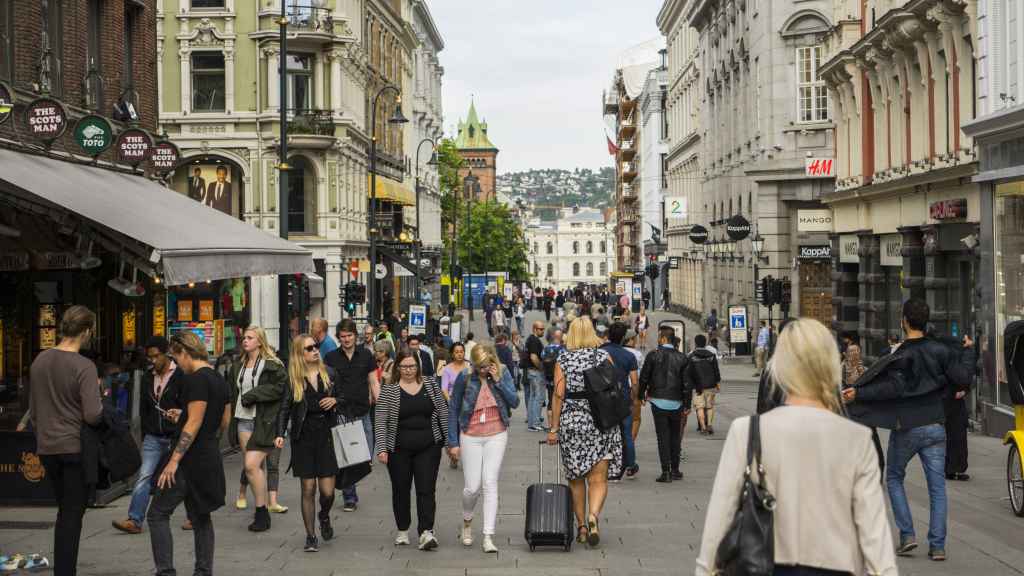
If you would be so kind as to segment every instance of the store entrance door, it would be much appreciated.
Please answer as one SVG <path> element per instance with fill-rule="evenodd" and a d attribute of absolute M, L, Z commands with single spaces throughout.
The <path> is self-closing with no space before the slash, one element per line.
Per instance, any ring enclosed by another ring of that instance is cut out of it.
<path fill-rule="evenodd" d="M 826 326 L 831 326 L 833 312 L 832 305 L 832 290 L 831 267 L 829 261 L 801 261 L 799 267 L 800 284 L 799 289 L 799 317 L 810 317 L 818 320 Z"/>

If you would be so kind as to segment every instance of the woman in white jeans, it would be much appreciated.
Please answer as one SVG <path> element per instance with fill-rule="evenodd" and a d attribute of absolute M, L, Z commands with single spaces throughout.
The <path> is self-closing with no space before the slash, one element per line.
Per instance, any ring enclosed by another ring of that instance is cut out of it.
<path fill-rule="evenodd" d="M 494 553 L 499 551 L 493 541 L 498 507 L 498 480 L 508 438 L 508 428 L 511 411 L 519 402 L 512 375 L 500 364 L 493 346 L 480 344 L 474 347 L 471 356 L 474 372 L 462 372 L 452 385 L 449 402 L 449 455 L 454 460 L 461 459 L 464 473 L 462 544 L 472 546 L 472 523 L 475 507 L 482 489 L 484 498 L 483 552 Z"/>

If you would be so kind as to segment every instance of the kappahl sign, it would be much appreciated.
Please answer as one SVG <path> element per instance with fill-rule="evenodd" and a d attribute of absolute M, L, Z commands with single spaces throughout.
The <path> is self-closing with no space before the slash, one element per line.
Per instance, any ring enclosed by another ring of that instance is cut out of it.
<path fill-rule="evenodd" d="M 827 209 L 810 209 L 806 210 L 798 210 L 798 232 L 832 232 L 833 218 L 831 210 Z"/>

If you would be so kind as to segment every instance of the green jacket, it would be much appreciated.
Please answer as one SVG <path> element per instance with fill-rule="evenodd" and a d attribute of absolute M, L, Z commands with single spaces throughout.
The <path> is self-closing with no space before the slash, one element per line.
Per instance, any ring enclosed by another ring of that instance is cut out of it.
<path fill-rule="evenodd" d="M 277 418 L 285 397 L 289 392 L 288 376 L 285 367 L 280 362 L 266 361 L 256 386 L 251 390 L 242 396 L 242 404 L 246 406 L 255 405 L 254 431 L 246 447 L 252 449 L 269 449 L 274 448 Z M 231 368 L 228 381 L 231 389 L 231 404 L 233 410 L 236 405 L 239 393 L 238 378 L 244 362 L 240 358 Z M 232 445 L 239 446 L 237 420 L 233 418 L 231 423 L 230 438 Z"/>

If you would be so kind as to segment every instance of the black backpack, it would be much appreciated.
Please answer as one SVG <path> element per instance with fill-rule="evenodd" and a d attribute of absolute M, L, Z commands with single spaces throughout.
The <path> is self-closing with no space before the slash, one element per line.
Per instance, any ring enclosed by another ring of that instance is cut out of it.
<path fill-rule="evenodd" d="M 631 413 L 631 409 L 622 385 L 621 373 L 609 359 L 593 367 L 585 370 L 583 374 L 587 398 L 590 404 L 591 412 L 597 428 L 602 431 L 608 431 L 620 425 Z"/>

